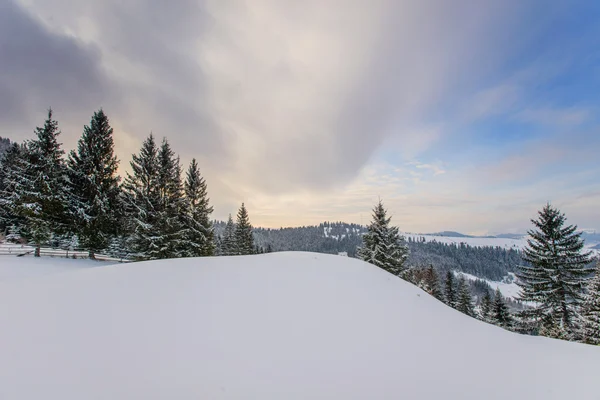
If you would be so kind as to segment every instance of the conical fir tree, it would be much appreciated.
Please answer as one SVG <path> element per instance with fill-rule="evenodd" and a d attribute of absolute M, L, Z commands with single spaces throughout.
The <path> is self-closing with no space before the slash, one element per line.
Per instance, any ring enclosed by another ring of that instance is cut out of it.
<path fill-rule="evenodd" d="M 363 236 L 363 245 L 358 250 L 357 254 L 360 259 L 375 265 L 397 276 L 401 275 L 406 270 L 405 263 L 408 257 L 409 251 L 403 236 L 400 235 L 397 227 L 390 226 L 391 217 L 387 217 L 387 212 L 384 207 L 381 199 L 373 210 L 373 220 L 367 228 L 367 232 Z"/>
<path fill-rule="evenodd" d="M 155 258 L 158 250 L 157 235 L 157 213 L 160 208 L 158 150 L 154 137 L 151 135 L 144 141 L 138 155 L 132 155 L 131 167 L 132 173 L 128 173 L 124 185 L 126 193 L 126 210 L 129 217 L 127 227 L 130 234 L 127 243 L 129 251 L 135 259 L 148 259 Z"/>
<path fill-rule="evenodd" d="M 67 164 L 69 203 L 70 214 L 74 217 L 75 232 L 78 236 L 79 244 L 88 250 L 90 259 L 95 259 L 95 253 L 108 247 L 111 241 L 118 231 L 120 212 L 121 207 L 119 182 L 120 178 L 117 174 L 118 162 L 114 152 L 113 130 L 110 126 L 108 118 L 101 109 L 93 115 L 89 126 L 85 126 L 83 134 L 78 143 L 77 151 L 71 151 Z"/>
<path fill-rule="evenodd" d="M 18 189 L 22 173 L 24 169 L 24 157 L 25 151 L 24 146 L 16 143 L 12 143 L 0 158 L 0 228 L 6 237 L 10 231 L 18 231 L 25 223 L 24 217 L 17 215 L 16 205 L 17 197 L 19 193 Z"/>
<path fill-rule="evenodd" d="M 494 300 L 492 304 L 491 317 L 493 323 L 504 328 L 508 329 L 512 328 L 513 324 L 513 319 L 503 296 L 499 289 L 496 289 Z"/>
<path fill-rule="evenodd" d="M 571 334 L 575 328 L 578 309 L 584 300 L 586 283 L 589 279 L 591 271 L 586 267 L 591 261 L 590 253 L 582 252 L 584 244 L 580 233 L 576 233 L 577 226 L 565 226 L 566 218 L 560 211 L 548 204 L 538 213 L 540 218 L 531 221 L 537 229 L 529 231 L 528 245 L 524 250 L 523 259 L 530 265 L 519 265 L 517 275 L 518 279 L 517 284 L 521 287 L 520 299 L 535 304 L 534 309 L 526 314 L 531 319 L 535 319 L 538 324 L 542 325 L 542 332 L 561 332 L 560 336 Z"/>
<path fill-rule="evenodd" d="M 584 343 L 596 345 L 600 345 L 600 261 L 597 265 L 594 277 L 590 282 L 588 286 L 588 290 L 586 298 L 582 308 L 581 323 L 581 336 Z"/>
<path fill-rule="evenodd" d="M 473 317 L 475 314 L 473 300 L 470 290 L 469 286 L 465 278 L 461 276 L 458 281 L 458 297 L 456 307 L 457 310 L 465 314 Z"/>
<path fill-rule="evenodd" d="M 250 223 L 248 213 L 243 202 L 237 214 L 236 228 L 235 233 L 235 239 L 237 246 L 237 255 L 247 255 L 254 254 L 254 242 L 252 230 L 253 229 Z"/>
<path fill-rule="evenodd" d="M 25 225 L 23 230 L 35 247 L 35 256 L 39 256 L 41 245 L 47 243 L 54 234 L 64 231 L 65 225 L 65 212 L 66 198 L 64 194 L 65 184 L 64 177 L 65 167 L 63 157 L 64 152 L 58 140 L 60 133 L 57 122 L 52 117 L 52 110 L 50 109 L 43 127 L 38 127 L 35 131 L 37 138 L 26 143 L 24 147 L 21 160 L 12 172 L 12 191 L 6 200 L 11 205 L 13 213 L 21 217 Z"/>
<path fill-rule="evenodd" d="M 207 185 L 205 181 L 201 176 L 196 160 L 192 160 L 186 174 L 186 180 L 184 186 L 186 201 L 186 205 L 184 221 L 185 229 L 185 255 L 190 257 L 211 256 L 215 254 L 214 231 L 210 218 L 213 208 L 209 204 L 209 200 L 207 192 Z"/>
<path fill-rule="evenodd" d="M 150 251 L 150 257 L 159 259 L 174 258 L 182 256 L 186 252 L 185 243 L 185 234 L 184 227 L 181 216 L 184 215 L 185 202 L 183 184 L 181 180 L 181 167 L 179 159 L 172 150 L 167 140 L 164 138 L 158 153 L 158 160 L 159 174 L 158 178 L 159 206 L 157 210 L 156 235 L 157 235 L 156 242 L 157 248 Z"/>
<path fill-rule="evenodd" d="M 458 298 L 456 287 L 454 274 L 451 270 L 446 273 L 446 278 L 444 284 L 444 292 L 446 303 L 447 304 L 452 307 L 456 307 Z"/>
<path fill-rule="evenodd" d="M 238 254 L 237 244 L 235 234 L 235 225 L 232 218 L 231 214 L 229 214 L 228 220 L 226 224 L 224 233 L 222 241 L 221 255 L 226 256 L 230 256 Z"/>
<path fill-rule="evenodd" d="M 440 286 L 440 279 L 438 274 L 435 268 L 431 265 L 425 270 L 423 278 L 425 289 L 428 293 L 440 300 L 443 300 L 443 293 Z"/>
<path fill-rule="evenodd" d="M 486 292 L 482 298 L 481 301 L 479 312 L 479 318 L 483 321 L 491 323 L 492 321 L 492 299 L 490 294 L 488 290 Z"/>

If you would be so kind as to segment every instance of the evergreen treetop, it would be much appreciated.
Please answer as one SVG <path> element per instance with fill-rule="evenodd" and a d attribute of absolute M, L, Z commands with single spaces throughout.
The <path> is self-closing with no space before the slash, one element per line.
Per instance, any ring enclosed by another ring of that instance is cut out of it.
<path fill-rule="evenodd" d="M 121 178 L 117 175 L 118 161 L 114 153 L 113 130 L 110 126 L 108 118 L 102 109 L 93 115 L 89 126 L 85 126 L 82 136 L 78 143 L 77 151 L 71 151 L 67 163 L 69 202 L 70 211 L 74 218 L 74 227 L 79 239 L 79 243 L 89 251 L 89 258 L 95 258 L 95 253 L 108 247 L 113 236 L 117 234 L 120 217 L 121 201 L 119 182 Z"/>
<path fill-rule="evenodd" d="M 590 253 L 582 252 L 584 244 L 580 233 L 576 233 L 577 227 L 572 225 L 565 226 L 566 218 L 559 210 L 548 204 L 538 213 L 538 219 L 531 221 L 536 229 L 528 231 L 529 237 L 527 246 L 523 252 L 523 259 L 531 265 L 519 265 L 517 275 L 518 279 L 517 284 L 521 287 L 520 299 L 535 304 L 533 312 L 528 314 L 544 325 L 544 331 L 554 331 L 558 325 L 560 331 L 571 332 L 575 326 L 577 311 L 584 299 L 585 287 L 591 272 L 587 267 L 591 260 Z"/>
<path fill-rule="evenodd" d="M 253 229 L 250 223 L 248 213 L 244 203 L 242 203 L 237 215 L 235 235 L 235 238 L 237 246 L 237 254 L 241 255 L 245 255 L 254 254 L 255 250 L 254 248 Z"/>
<path fill-rule="evenodd" d="M 390 226 L 391 217 L 387 217 L 387 212 L 384 207 L 381 199 L 373 210 L 373 219 L 371 223 L 367 228 L 367 232 L 363 236 L 363 245 L 357 251 L 358 258 L 375 265 L 397 276 L 401 275 L 406 270 L 405 263 L 408 257 L 408 247 L 403 236 L 400 235 L 397 227 Z"/>
<path fill-rule="evenodd" d="M 213 211 L 213 207 L 209 206 L 209 200 L 207 190 L 207 185 L 204 179 L 200 174 L 199 168 L 195 159 L 192 160 L 186 173 L 186 179 L 184 184 L 184 188 L 186 200 L 185 215 L 185 251 L 186 255 L 194 257 L 203 256 L 212 256 L 215 252 L 214 230 L 210 219 L 210 215 Z"/>

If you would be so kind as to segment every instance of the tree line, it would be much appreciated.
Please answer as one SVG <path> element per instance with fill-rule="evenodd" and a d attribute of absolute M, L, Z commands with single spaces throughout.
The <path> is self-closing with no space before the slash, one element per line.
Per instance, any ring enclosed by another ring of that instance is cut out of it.
<path fill-rule="evenodd" d="M 392 226 L 383 205 L 381 201 L 373 208 L 373 219 L 363 238 L 363 244 L 358 253 L 358 257 L 422 288 L 433 296 L 465 314 L 519 333 L 544 336 L 598 345 L 600 341 L 600 262 L 594 269 L 592 254 L 584 250 L 584 242 L 575 225 L 566 225 L 566 216 L 548 203 L 538 214 L 538 218 L 530 220 L 535 228 L 528 231 L 529 239 L 523 255 L 524 262 L 516 266 L 517 285 L 521 288 L 518 298 L 527 307 L 512 314 L 499 289 L 492 295 L 487 289 L 476 304 L 465 278 L 461 276 L 457 279 L 453 271 L 448 271 L 442 280 L 433 264 L 425 268 L 409 268 L 407 263 L 409 248 L 404 237 L 400 235 L 397 227 Z"/>
<path fill-rule="evenodd" d="M 132 155 L 131 170 L 123 180 L 117 173 L 119 162 L 114 152 L 113 130 L 103 109 L 94 113 L 89 124 L 85 126 L 76 148 L 66 155 L 59 142 L 60 130 L 50 108 L 43 126 L 35 128 L 35 137 L 21 144 L 2 141 L 6 148 L 0 159 L 0 227 L 9 239 L 23 238 L 35 247 L 35 256 L 40 256 L 40 247 L 52 244 L 63 247 L 84 248 L 92 259 L 101 252 L 122 258 L 145 260 L 198 256 L 250 254 L 254 252 L 252 229 L 245 205 L 241 206 L 233 234 L 221 241 L 216 238 L 210 216 L 213 211 L 207 192 L 207 183 L 201 175 L 196 159 L 192 159 L 184 175 L 180 161 L 165 137 L 159 144 L 151 134 L 145 139 L 138 154 Z M 217 245 L 226 242 L 223 252 Z"/>

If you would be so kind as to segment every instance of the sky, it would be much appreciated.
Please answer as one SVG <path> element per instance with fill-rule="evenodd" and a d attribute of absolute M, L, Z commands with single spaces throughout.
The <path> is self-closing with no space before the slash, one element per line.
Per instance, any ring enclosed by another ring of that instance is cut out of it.
<path fill-rule="evenodd" d="M 102 108 L 110 118 L 122 174 L 148 134 L 167 138 L 185 166 L 195 157 L 207 182 L 215 219 L 224 219 L 245 201 L 253 225 L 270 227 L 311 225 L 330 220 L 368 224 L 372 207 L 381 197 L 400 230 L 410 232 L 457 231 L 474 234 L 524 232 L 543 204 L 550 202 L 565 212 L 568 221 L 584 229 L 600 229 L 600 118 L 600 1 L 519 0 L 302 0 L 177 0 L 0 0 L 0 135 L 18 141 L 31 138 L 51 106 L 61 128 L 65 149 L 72 150 L 94 111 Z"/>

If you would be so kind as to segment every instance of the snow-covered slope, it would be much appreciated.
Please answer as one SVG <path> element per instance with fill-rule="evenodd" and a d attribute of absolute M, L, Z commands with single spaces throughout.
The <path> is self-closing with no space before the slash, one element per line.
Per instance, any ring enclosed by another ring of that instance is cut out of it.
<path fill-rule="evenodd" d="M 499 289 L 503 296 L 509 298 L 518 299 L 520 291 L 520 287 L 516 283 L 516 277 L 514 273 L 510 273 L 506 278 L 506 281 L 502 282 L 493 281 L 486 279 L 480 278 L 470 274 L 462 272 L 455 272 L 455 275 L 459 276 L 463 276 L 465 279 L 473 281 L 476 280 L 482 280 L 488 283 L 493 290 Z"/>
<path fill-rule="evenodd" d="M 454 244 L 459 245 L 463 243 L 470 246 L 477 247 L 500 247 L 508 250 L 509 249 L 520 250 L 527 246 L 527 237 L 520 238 L 498 237 L 480 237 L 458 236 L 424 234 L 406 233 L 402 233 L 407 239 L 410 237 L 415 240 L 425 240 L 426 242 L 435 241 L 441 243 Z M 600 256 L 600 249 L 594 249 L 598 244 L 598 242 L 591 240 L 585 240 L 585 248 L 596 256 Z"/>
<path fill-rule="evenodd" d="M 413 286 L 373 266 L 354 259 L 310 253 L 275 253 L 259 256 L 169 260 L 80 269 L 31 279 L 0 281 L 0 398 L 15 400 L 52 399 L 69 400 L 92 399 L 248 399 L 275 400 L 428 399 L 598 399 L 597 372 L 600 368 L 600 348 L 548 339 L 522 336 L 477 321 L 449 308 Z M 3 257 L 0 262 L 21 269 L 21 258 Z"/>

